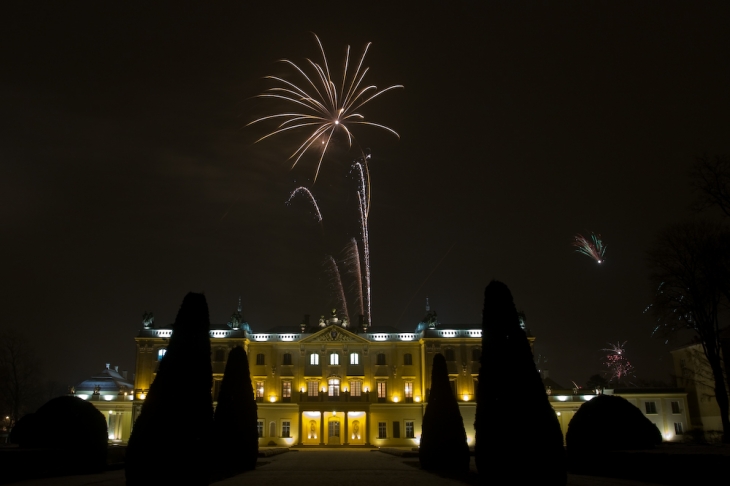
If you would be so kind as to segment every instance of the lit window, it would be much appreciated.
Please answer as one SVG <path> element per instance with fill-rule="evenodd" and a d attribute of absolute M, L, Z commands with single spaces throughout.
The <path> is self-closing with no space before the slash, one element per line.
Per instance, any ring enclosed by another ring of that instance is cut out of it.
<path fill-rule="evenodd" d="M 358 365 L 359 363 L 359 354 L 357 353 L 351 353 L 350 356 L 350 364 L 353 365 Z"/>
<path fill-rule="evenodd" d="M 256 359 L 256 365 L 265 365 L 265 355 L 263 354 L 257 354 Z"/>
<path fill-rule="evenodd" d="M 337 378 L 330 378 L 328 381 L 328 394 L 330 397 L 334 397 L 339 396 L 340 388 L 340 380 Z"/>
<path fill-rule="evenodd" d="M 256 400 L 257 402 L 261 402 L 263 401 L 264 393 L 264 382 L 262 381 L 256 381 L 256 390 L 255 388 L 256 394 Z"/>
<path fill-rule="evenodd" d="M 405 421 L 405 437 L 408 438 L 415 438 L 414 425 L 414 421 L 407 421 L 409 420 Z"/>
<path fill-rule="evenodd" d="M 308 381 L 308 396 L 313 397 L 315 397 L 319 396 L 319 382 L 317 381 Z"/>
<path fill-rule="evenodd" d="M 672 413 L 675 414 L 679 414 L 680 412 L 680 406 L 678 401 L 672 401 L 671 404 Z"/>
<path fill-rule="evenodd" d="M 379 422 L 378 425 L 378 438 L 381 439 L 385 439 L 387 436 L 387 423 L 385 422 Z"/>
<path fill-rule="evenodd" d="M 405 382 L 404 389 L 405 402 L 408 403 L 412 403 L 413 399 L 413 382 Z"/>
<path fill-rule="evenodd" d="M 283 365 L 291 365 L 292 363 L 292 355 L 289 353 L 285 353 L 283 356 Z"/>
<path fill-rule="evenodd" d="M 319 365 L 319 354 L 317 353 L 311 353 L 310 356 L 310 365 Z"/>
<path fill-rule="evenodd" d="M 257 429 L 258 437 L 260 438 L 264 437 L 264 420 L 257 420 Z"/>
<path fill-rule="evenodd" d="M 330 354 L 330 365 L 339 365 L 339 354 L 335 352 L 334 352 Z"/>
<path fill-rule="evenodd" d="M 384 381 L 380 381 L 378 382 L 377 383 L 377 393 L 378 401 L 381 402 L 385 402 L 387 398 L 387 383 Z"/>
<path fill-rule="evenodd" d="M 380 353 L 377 355 L 377 359 L 376 364 L 379 365 L 385 365 L 386 363 L 386 358 L 384 353 Z"/>
<path fill-rule="evenodd" d="M 350 384 L 350 396 L 353 397 L 360 397 L 362 392 L 362 382 L 358 381 L 351 381 Z"/>
<path fill-rule="evenodd" d="M 412 354 L 408 353 L 404 355 L 404 365 L 412 365 Z"/>
<path fill-rule="evenodd" d="M 162 358 L 163 358 L 166 353 L 166 348 L 159 348 L 157 358 L 159 362 Z"/>
<path fill-rule="evenodd" d="M 282 437 L 287 438 L 291 437 L 290 436 L 290 431 L 291 425 L 290 421 L 282 421 Z"/>
<path fill-rule="evenodd" d="M 289 402 L 291 399 L 292 383 L 289 381 L 283 381 L 282 384 L 282 401 Z"/>
<path fill-rule="evenodd" d="M 674 423 L 675 434 L 678 435 L 683 435 L 683 428 L 682 423 Z"/>
<path fill-rule="evenodd" d="M 657 414 L 656 403 L 652 401 L 650 402 L 645 402 L 645 408 L 646 414 Z"/>

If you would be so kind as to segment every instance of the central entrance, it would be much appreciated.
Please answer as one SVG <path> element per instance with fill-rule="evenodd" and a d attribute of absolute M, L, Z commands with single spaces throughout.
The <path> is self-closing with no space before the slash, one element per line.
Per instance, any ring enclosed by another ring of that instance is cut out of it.
<path fill-rule="evenodd" d="M 340 432 L 340 418 L 331 417 L 328 422 L 328 445 L 341 445 Z"/>

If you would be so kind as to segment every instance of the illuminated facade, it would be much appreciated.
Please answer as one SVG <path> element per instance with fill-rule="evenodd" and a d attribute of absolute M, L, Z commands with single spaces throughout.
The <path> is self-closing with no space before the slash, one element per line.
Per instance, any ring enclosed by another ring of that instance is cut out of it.
<path fill-rule="evenodd" d="M 237 345 L 246 348 L 255 398 L 258 403 L 259 446 L 366 446 L 413 447 L 418 445 L 430 382 L 433 357 L 440 352 L 446 359 L 450 382 L 458 403 L 470 447 L 474 445 L 474 423 L 481 353 L 481 329 L 474 325 L 447 326 L 440 323 L 427 304 L 426 315 L 413 332 L 402 332 L 393 328 L 353 327 L 334 312 L 327 320 L 323 315 L 316 324 L 310 326 L 307 316 L 299 326 L 273 328 L 266 332 L 254 332 L 237 311 L 227 325 L 210 327 L 214 405 L 217 398 L 229 352 Z M 125 386 L 101 393 L 82 392 L 107 416 L 110 426 L 110 439 L 126 441 L 155 375 L 172 333 L 172 328 L 155 328 L 150 315 L 136 338 L 136 371 L 132 394 Z M 678 440 L 690 426 L 686 395 L 680 390 L 623 389 L 603 391 L 625 397 L 655 423 L 666 440 Z M 595 397 L 595 392 L 582 389 L 560 390 L 554 386 L 546 391 L 565 435 L 570 420 L 582 403 Z M 107 367 L 106 374 L 120 374 Z M 181 389 L 181 407 L 186 392 Z M 531 347 L 535 338 L 527 334 Z"/>

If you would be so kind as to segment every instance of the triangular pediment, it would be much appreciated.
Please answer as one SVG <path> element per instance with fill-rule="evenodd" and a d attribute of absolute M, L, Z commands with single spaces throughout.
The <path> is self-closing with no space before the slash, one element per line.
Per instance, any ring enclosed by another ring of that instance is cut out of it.
<path fill-rule="evenodd" d="M 333 343 L 338 342 L 344 342 L 370 344 L 370 342 L 354 333 L 336 325 L 331 325 L 301 340 L 300 343 L 323 343 L 328 342 Z"/>

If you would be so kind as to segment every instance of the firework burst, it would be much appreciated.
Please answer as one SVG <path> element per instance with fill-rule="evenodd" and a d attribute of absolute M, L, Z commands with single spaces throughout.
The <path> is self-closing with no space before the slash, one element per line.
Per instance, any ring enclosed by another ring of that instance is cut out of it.
<path fill-rule="evenodd" d="M 625 356 L 625 342 L 614 345 L 609 343 L 609 348 L 601 349 L 608 352 L 605 358 L 604 364 L 608 369 L 608 378 L 610 382 L 615 380 L 618 384 L 623 379 L 634 373 L 634 368 Z"/>
<path fill-rule="evenodd" d="M 292 107 L 292 111 L 273 114 L 256 119 L 247 125 L 273 120 L 279 123 L 274 130 L 255 141 L 261 141 L 275 135 L 297 129 L 306 129 L 306 135 L 304 140 L 292 154 L 289 159 L 294 159 L 293 168 L 306 152 L 317 149 L 321 151 L 313 181 L 317 179 L 324 156 L 337 132 L 342 132 L 346 137 L 349 148 L 355 139 L 351 130 L 353 125 L 367 125 L 385 130 L 399 137 L 397 132 L 382 124 L 365 121 L 365 116 L 358 110 L 375 98 L 389 91 L 404 86 L 394 85 L 379 91 L 375 85 L 365 85 L 364 80 L 369 68 L 363 68 L 363 63 L 371 43 L 366 45 L 353 71 L 350 74 L 350 45 L 347 48 L 341 82 L 336 83 L 331 74 L 324 48 L 319 38 L 315 36 L 322 58 L 322 64 L 306 59 L 307 63 L 312 72 L 309 76 L 302 67 L 285 58 L 280 61 L 292 67 L 303 82 L 301 85 L 277 76 L 265 76 L 276 84 L 257 97 L 282 100 Z"/>
<path fill-rule="evenodd" d="M 600 264 L 605 260 L 604 255 L 605 255 L 606 247 L 603 243 L 600 236 L 593 233 L 591 233 L 590 240 L 579 233 L 574 238 L 573 246 L 577 247 L 577 252 L 585 255 L 593 259 Z"/>

